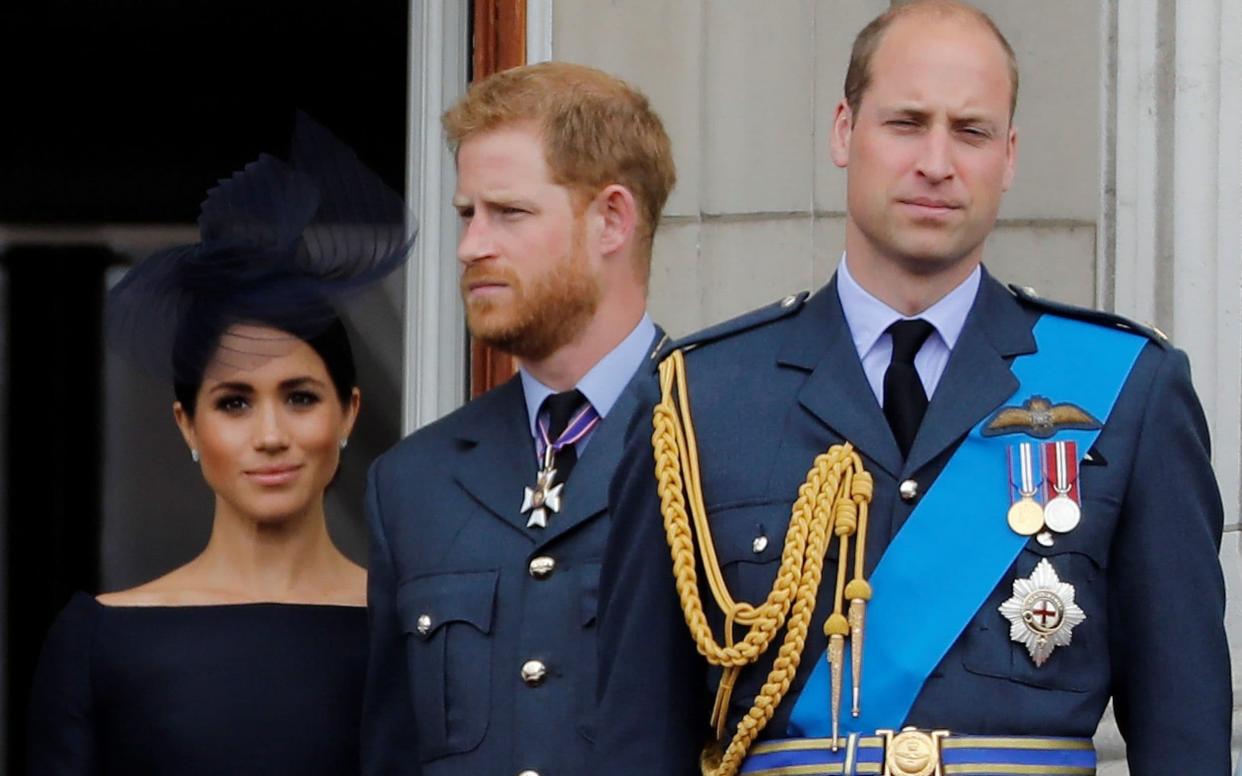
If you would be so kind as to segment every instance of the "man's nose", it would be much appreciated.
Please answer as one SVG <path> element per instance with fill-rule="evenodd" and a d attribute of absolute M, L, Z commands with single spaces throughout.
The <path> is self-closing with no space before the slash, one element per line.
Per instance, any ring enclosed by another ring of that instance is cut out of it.
<path fill-rule="evenodd" d="M 949 132 L 946 128 L 936 127 L 926 133 L 918 162 L 918 172 L 932 183 L 938 183 L 952 177 L 954 172 L 953 153 Z"/>
<path fill-rule="evenodd" d="M 477 213 L 464 221 L 460 239 L 457 250 L 457 256 L 462 265 L 467 265 L 482 258 L 486 258 L 494 253 L 489 224 L 485 216 Z"/>

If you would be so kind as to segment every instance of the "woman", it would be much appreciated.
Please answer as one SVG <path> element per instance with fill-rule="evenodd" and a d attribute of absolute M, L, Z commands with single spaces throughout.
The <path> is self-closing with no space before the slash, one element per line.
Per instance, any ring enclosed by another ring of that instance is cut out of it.
<path fill-rule="evenodd" d="M 335 309 L 344 295 L 379 279 L 403 260 L 410 246 L 402 203 L 323 130 L 302 119 L 295 133 L 292 167 L 266 156 L 209 193 L 200 221 L 203 242 L 157 255 L 135 268 L 113 292 L 109 323 L 114 340 L 152 361 L 172 364 L 175 421 L 216 500 L 210 541 L 200 555 L 180 568 L 131 590 L 72 599 L 50 631 L 35 681 L 31 717 L 30 774 L 85 774 L 347 774 L 357 771 L 358 728 L 366 654 L 365 571 L 344 557 L 327 535 L 323 501 L 361 405 L 349 341 Z"/>

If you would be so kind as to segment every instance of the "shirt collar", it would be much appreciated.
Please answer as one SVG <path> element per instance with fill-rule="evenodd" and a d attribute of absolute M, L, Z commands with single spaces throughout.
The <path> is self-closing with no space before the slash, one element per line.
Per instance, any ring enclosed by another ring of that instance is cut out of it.
<path fill-rule="evenodd" d="M 874 296 L 862 287 L 849 273 L 847 257 L 843 255 L 837 273 L 837 288 L 843 312 L 859 356 L 870 351 L 892 323 L 907 317 Z M 981 268 L 977 265 L 966 279 L 946 295 L 916 316 L 931 323 L 947 347 L 951 350 L 959 337 L 981 282 Z"/>
<path fill-rule="evenodd" d="M 601 417 L 606 417 L 637 370 L 647 357 L 649 348 L 656 334 L 655 326 L 648 314 L 644 314 L 633 330 L 611 351 L 602 358 L 581 378 L 576 387 L 585 396 Z M 537 436 L 537 416 L 543 401 L 555 391 L 539 381 L 523 368 L 518 369 L 524 393 L 529 425 L 532 436 Z"/>

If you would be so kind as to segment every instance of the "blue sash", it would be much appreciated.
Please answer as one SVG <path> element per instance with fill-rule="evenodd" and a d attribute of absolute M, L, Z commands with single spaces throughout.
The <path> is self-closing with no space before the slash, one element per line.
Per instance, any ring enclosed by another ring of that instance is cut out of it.
<path fill-rule="evenodd" d="M 860 718 L 843 711 L 841 733 L 900 728 L 928 677 L 1024 548 L 1029 538 L 1010 531 L 1006 519 L 1009 502 L 1009 475 L 1005 450 L 1015 437 L 984 437 L 981 432 L 988 418 L 972 429 L 885 552 L 870 579 L 874 596 L 868 607 Z M 1007 404 L 1019 403 L 1035 394 L 1056 402 L 1072 402 L 1105 423 L 1146 339 L 1136 334 L 1045 314 L 1033 328 L 1038 351 L 1015 359 L 1011 368 L 1020 385 Z M 831 737 L 829 672 L 826 659 L 821 655 L 793 710 L 788 735 L 799 737 Z M 1055 438 L 1076 441 L 1079 455 L 1085 455 L 1101 431 L 1097 430 L 1060 430 Z M 846 669 L 841 697 L 850 698 L 852 681 Z"/>

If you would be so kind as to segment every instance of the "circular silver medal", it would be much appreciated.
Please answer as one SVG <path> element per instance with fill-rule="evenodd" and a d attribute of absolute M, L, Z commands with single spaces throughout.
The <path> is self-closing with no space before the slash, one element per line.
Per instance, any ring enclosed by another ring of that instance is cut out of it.
<path fill-rule="evenodd" d="M 1081 517 L 1081 511 L 1077 503 L 1066 495 L 1059 495 L 1048 501 L 1044 508 L 1044 522 L 1048 528 L 1059 533 L 1066 533 L 1075 529 L 1079 524 Z"/>

